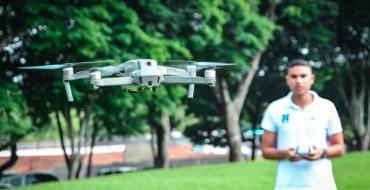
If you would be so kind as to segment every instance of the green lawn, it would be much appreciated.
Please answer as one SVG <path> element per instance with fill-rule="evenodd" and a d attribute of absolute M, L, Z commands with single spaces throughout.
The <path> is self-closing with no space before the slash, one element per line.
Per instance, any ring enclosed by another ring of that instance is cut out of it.
<path fill-rule="evenodd" d="M 247 190 L 269 190 L 273 189 L 275 177 L 276 162 L 263 160 L 254 162 L 220 164 L 203 166 L 199 166 L 160 170 L 151 170 L 133 173 L 119 175 L 99 177 L 84 180 L 68 181 L 56 183 L 48 183 L 30 186 L 26 188 L 18 188 L 29 190 L 39 190 L 43 189 L 48 190 L 122 190 L 126 189 L 131 190 L 207 190 L 236 190 L 240 189 Z M 370 152 L 368 153 L 352 153 L 348 154 L 344 157 L 333 160 L 335 177 L 337 185 L 339 190 L 365 190 L 370 189 Z"/>

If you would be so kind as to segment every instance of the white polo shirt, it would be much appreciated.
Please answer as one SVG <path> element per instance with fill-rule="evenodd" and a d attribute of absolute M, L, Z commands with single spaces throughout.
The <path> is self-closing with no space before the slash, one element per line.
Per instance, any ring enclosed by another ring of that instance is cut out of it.
<path fill-rule="evenodd" d="M 282 98 L 271 103 L 268 107 L 264 115 L 261 125 L 262 129 L 272 132 L 276 132 L 277 136 L 277 149 L 284 150 L 291 148 L 314 146 L 325 149 L 328 145 L 328 137 L 342 131 L 340 120 L 334 104 L 328 100 L 319 97 L 315 92 L 310 91 L 314 98 L 313 102 L 303 109 L 299 107 L 292 102 L 292 92 Z M 276 190 L 335 190 L 336 186 L 333 178 L 331 161 L 328 159 L 321 159 L 313 161 L 303 160 L 292 162 L 286 159 L 279 161 L 277 173 Z"/>

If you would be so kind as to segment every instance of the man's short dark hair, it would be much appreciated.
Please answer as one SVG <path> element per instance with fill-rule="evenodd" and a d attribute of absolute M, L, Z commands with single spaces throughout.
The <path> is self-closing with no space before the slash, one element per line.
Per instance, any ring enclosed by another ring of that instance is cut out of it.
<path fill-rule="evenodd" d="M 287 67 L 288 69 L 295 66 L 306 66 L 311 68 L 311 67 L 310 63 L 306 60 L 302 59 L 295 59 L 293 60 L 289 63 Z"/>

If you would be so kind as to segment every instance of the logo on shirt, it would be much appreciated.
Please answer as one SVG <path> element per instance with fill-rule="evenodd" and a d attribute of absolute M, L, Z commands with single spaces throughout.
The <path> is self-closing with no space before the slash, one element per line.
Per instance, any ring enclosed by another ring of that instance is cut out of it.
<path fill-rule="evenodd" d="M 287 123 L 289 120 L 289 114 L 282 114 L 282 123 Z"/>

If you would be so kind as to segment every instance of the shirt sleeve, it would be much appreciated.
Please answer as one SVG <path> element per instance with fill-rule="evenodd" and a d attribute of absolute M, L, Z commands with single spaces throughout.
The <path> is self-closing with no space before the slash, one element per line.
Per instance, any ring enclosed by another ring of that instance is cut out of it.
<path fill-rule="evenodd" d="M 328 136 L 330 136 L 340 132 L 342 132 L 342 128 L 340 119 L 337 111 L 333 103 L 330 103 L 330 114 L 328 122 Z"/>
<path fill-rule="evenodd" d="M 269 105 L 265 112 L 261 123 L 261 128 L 268 131 L 272 132 L 276 132 L 277 130 L 277 128 L 274 120 L 273 117 L 271 109 L 273 109 Z"/>

